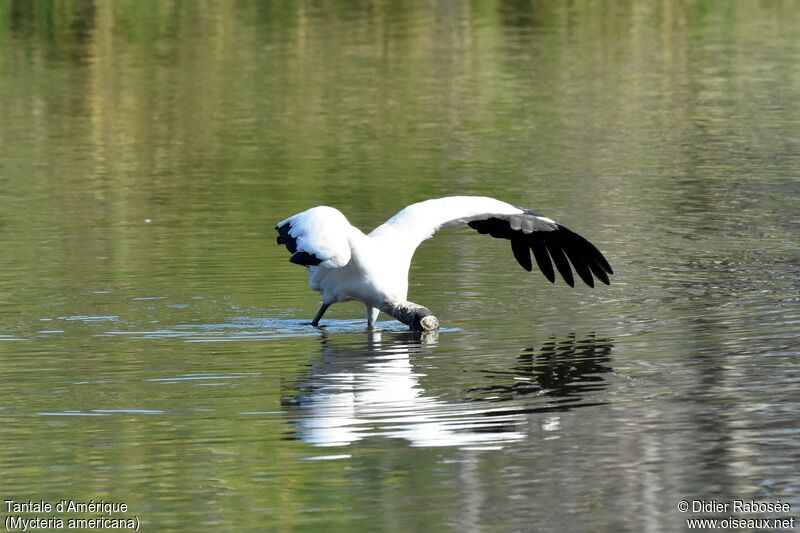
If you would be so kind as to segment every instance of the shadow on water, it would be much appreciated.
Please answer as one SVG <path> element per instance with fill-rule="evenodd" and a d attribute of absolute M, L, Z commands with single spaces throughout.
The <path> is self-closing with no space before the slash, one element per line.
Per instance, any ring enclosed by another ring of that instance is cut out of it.
<path fill-rule="evenodd" d="M 494 446 L 528 438 L 537 423 L 545 430 L 554 430 L 553 421 L 530 418 L 532 413 L 550 413 L 606 403 L 587 399 L 608 387 L 603 374 L 611 373 L 611 341 L 592 337 L 576 340 L 574 335 L 562 340 L 552 339 L 538 349 L 525 348 L 511 369 L 498 371 L 472 368 L 467 361 L 463 361 L 468 383 L 441 382 L 433 368 L 419 363 L 437 357 L 438 334 L 377 332 L 368 333 L 366 343 L 322 334 L 320 356 L 311 362 L 309 370 L 281 400 L 295 428 L 287 437 L 320 446 L 337 446 L 350 444 L 368 437 L 402 438 L 414 446 Z"/>

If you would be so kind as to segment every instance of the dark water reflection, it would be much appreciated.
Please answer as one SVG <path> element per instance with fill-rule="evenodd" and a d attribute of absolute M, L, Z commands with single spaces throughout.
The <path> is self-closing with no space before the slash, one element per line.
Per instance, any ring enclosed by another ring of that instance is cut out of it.
<path fill-rule="evenodd" d="M 562 340 L 551 339 L 543 344 L 538 350 L 532 347 L 527 348 L 518 356 L 516 365 L 509 369 L 499 370 L 486 370 L 489 380 L 497 383 L 491 385 L 475 387 L 467 391 L 494 401 L 501 402 L 533 394 L 550 399 L 551 405 L 540 407 L 531 407 L 525 412 L 558 412 L 582 406 L 602 405 L 602 403 L 584 403 L 584 397 L 603 390 L 609 385 L 602 375 L 613 371 L 611 364 L 611 353 L 614 345 L 607 339 L 597 339 L 593 336 L 577 340 L 574 334 Z"/>
<path fill-rule="evenodd" d="M 780 499 L 800 510 L 798 359 L 800 355 L 800 80 L 798 73 L 800 8 L 796 2 L 523 2 L 97 2 L 0 1 L 0 416 L 0 491 L 5 498 L 125 500 L 151 530 L 427 530 L 676 531 L 686 526 L 676 503 L 683 499 Z M 617 272 L 610 287 L 572 289 L 520 270 L 507 247 L 468 232 L 447 232 L 421 245 L 412 268 L 409 297 L 433 309 L 447 329 L 424 340 L 385 320 L 376 334 L 366 332 L 361 305 L 340 305 L 329 310 L 323 332 L 307 326 L 319 303 L 303 274 L 274 243 L 273 223 L 312 205 L 334 205 L 367 231 L 410 203 L 436 195 L 487 194 L 543 212 L 593 240 Z"/>

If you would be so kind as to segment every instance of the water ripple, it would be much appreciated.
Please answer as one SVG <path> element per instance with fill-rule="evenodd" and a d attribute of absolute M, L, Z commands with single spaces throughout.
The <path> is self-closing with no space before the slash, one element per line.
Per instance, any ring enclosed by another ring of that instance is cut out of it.
<path fill-rule="evenodd" d="M 226 323 L 204 324 L 182 324 L 150 330 L 112 330 L 96 334 L 94 336 L 129 336 L 143 339 L 174 338 L 189 342 L 202 343 L 252 341 L 299 337 L 318 337 L 322 331 L 329 333 L 360 333 L 368 330 L 364 319 L 352 320 L 326 320 L 325 325 L 320 328 L 312 327 L 307 320 L 263 318 L 237 317 Z M 386 332 L 399 332 L 408 331 L 408 326 L 396 321 L 376 322 L 376 328 Z M 440 332 L 449 332 L 458 331 L 458 328 L 443 328 Z"/>

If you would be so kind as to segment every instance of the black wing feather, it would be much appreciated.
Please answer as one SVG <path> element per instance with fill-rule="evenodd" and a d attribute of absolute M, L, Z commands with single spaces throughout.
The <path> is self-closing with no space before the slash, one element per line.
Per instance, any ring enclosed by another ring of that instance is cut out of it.
<path fill-rule="evenodd" d="M 538 267 L 545 276 L 551 283 L 555 283 L 555 275 L 552 263 L 550 257 L 544 244 L 539 238 L 533 237 L 533 233 L 530 242 L 530 247 L 534 254 Z"/>
<path fill-rule="evenodd" d="M 516 232 L 511 229 L 508 221 L 496 218 L 489 218 L 489 219 L 470 221 L 468 225 L 482 234 L 489 234 L 495 238 L 512 239 Z"/>
<path fill-rule="evenodd" d="M 574 287 L 574 279 L 570 267 L 569 262 L 561 246 L 550 232 L 548 232 L 544 240 L 546 246 L 555 265 L 562 277 L 570 287 Z"/>
<path fill-rule="evenodd" d="M 517 261 L 526 271 L 530 272 L 532 269 L 532 265 L 529 246 L 526 240 L 521 236 L 515 236 L 511 238 L 512 251 Z"/>
<path fill-rule="evenodd" d="M 581 277 L 586 282 L 585 274 L 590 280 L 592 274 L 605 284 L 609 284 L 608 274 L 604 268 L 604 264 L 610 270 L 609 266 L 600 252 L 588 241 L 579 235 L 563 227 L 564 243 L 565 251 Z M 591 287 L 593 285 L 587 282 Z"/>
<path fill-rule="evenodd" d="M 291 223 L 287 223 L 279 227 L 277 226 L 274 228 L 278 231 L 279 235 L 277 238 L 277 244 L 279 245 L 284 244 L 290 253 L 294 254 L 297 250 L 297 246 L 296 239 L 289 234 L 291 227 Z"/>
<path fill-rule="evenodd" d="M 528 247 L 532 252 L 537 265 L 547 279 L 551 282 L 555 281 L 554 263 L 561 276 L 570 286 L 574 286 L 574 277 L 570 267 L 570 263 L 582 281 L 591 287 L 595 286 L 593 276 L 605 284 L 610 284 L 608 275 L 614 273 L 606 259 L 596 247 L 583 237 L 556 223 L 556 229 L 551 231 L 535 231 L 529 234 L 512 229 L 508 220 L 493 217 L 488 219 L 471 221 L 467 224 L 482 234 L 488 234 L 494 238 L 510 239 L 514 256 L 521 266 L 528 271 L 533 270 Z"/>
<path fill-rule="evenodd" d="M 289 261 L 293 263 L 305 266 L 316 266 L 320 264 L 322 260 L 313 254 L 308 253 L 304 251 L 294 253 L 290 258 Z"/>
<path fill-rule="evenodd" d="M 574 242 L 569 239 L 564 239 L 563 244 L 563 250 L 568 258 L 578 276 L 590 287 L 594 287 L 594 283 L 587 259 L 583 255 L 578 247 L 576 247 Z"/>

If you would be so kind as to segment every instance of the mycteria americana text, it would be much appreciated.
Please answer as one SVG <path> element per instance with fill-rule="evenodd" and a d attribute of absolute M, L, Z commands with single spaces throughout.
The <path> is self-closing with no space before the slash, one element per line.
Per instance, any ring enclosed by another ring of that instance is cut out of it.
<path fill-rule="evenodd" d="M 382 310 L 406 323 L 413 329 L 427 330 L 438 328 L 438 323 L 429 310 L 407 301 L 408 273 L 412 257 L 419 244 L 440 229 L 466 224 L 481 233 L 511 241 L 512 253 L 526 271 L 532 271 L 531 251 L 540 270 L 550 282 L 556 281 L 553 264 L 566 282 L 574 287 L 574 280 L 570 264 L 581 279 L 590 287 L 594 287 L 593 276 L 607 285 L 613 271 L 603 254 L 586 239 L 548 218 L 489 197 L 465 196 L 452 196 L 415 203 L 407 207 L 367 235 L 351 225 L 342 213 L 333 207 L 321 206 L 304 211 L 278 223 L 277 243 L 285 245 L 292 254 L 290 261 L 308 268 L 311 289 L 322 293 L 322 306 L 312 322 L 315 327 L 331 304 L 352 300 L 362 301 L 366 306 L 368 326 L 372 326 Z"/>

